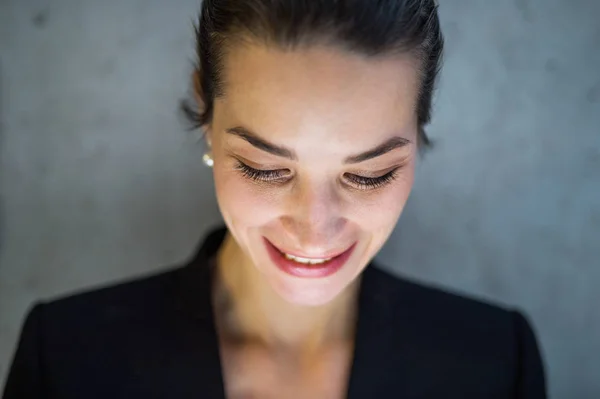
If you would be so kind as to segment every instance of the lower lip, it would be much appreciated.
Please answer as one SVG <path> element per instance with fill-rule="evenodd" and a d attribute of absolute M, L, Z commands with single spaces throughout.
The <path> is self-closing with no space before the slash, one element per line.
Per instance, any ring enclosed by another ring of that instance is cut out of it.
<path fill-rule="evenodd" d="M 352 254 L 356 244 L 354 244 L 348 249 L 341 254 L 326 262 L 319 264 L 309 265 L 311 264 L 304 264 L 288 259 L 272 244 L 265 237 L 264 241 L 271 259 L 279 269 L 286 273 L 296 277 L 317 278 L 322 278 L 332 275 L 342 268 Z"/>

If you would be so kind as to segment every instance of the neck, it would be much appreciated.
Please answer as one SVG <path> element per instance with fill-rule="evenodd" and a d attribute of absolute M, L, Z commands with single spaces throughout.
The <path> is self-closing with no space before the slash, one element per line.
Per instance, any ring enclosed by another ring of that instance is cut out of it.
<path fill-rule="evenodd" d="M 350 341 L 354 335 L 359 278 L 358 278 L 333 300 L 326 304 L 318 306 L 303 306 L 288 302 L 277 294 L 247 256 L 243 252 L 229 232 L 217 255 L 217 272 L 214 279 L 213 300 L 219 328 L 225 337 L 238 341 L 249 340 L 267 345 L 309 349 L 316 348 L 333 341 Z"/>

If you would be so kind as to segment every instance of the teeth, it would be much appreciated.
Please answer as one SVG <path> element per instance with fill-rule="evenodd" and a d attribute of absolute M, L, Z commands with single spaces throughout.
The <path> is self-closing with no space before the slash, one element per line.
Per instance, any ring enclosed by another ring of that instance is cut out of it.
<path fill-rule="evenodd" d="M 298 257 L 285 253 L 282 254 L 288 259 L 300 263 L 305 264 L 309 264 L 313 265 L 325 263 L 333 258 L 321 259 L 313 259 Z"/>

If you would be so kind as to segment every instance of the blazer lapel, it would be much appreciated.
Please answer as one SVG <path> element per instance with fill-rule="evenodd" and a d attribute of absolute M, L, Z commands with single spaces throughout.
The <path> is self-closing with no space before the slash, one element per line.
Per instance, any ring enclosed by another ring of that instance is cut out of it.
<path fill-rule="evenodd" d="M 172 395 L 172 397 L 196 399 L 200 398 L 225 399 L 225 390 L 220 357 L 218 340 L 211 301 L 212 266 L 212 258 L 222 242 L 226 232 L 225 227 L 212 232 L 208 235 L 194 258 L 185 266 L 181 269 L 177 281 L 179 294 L 177 307 L 182 311 L 181 326 L 177 327 L 180 332 L 178 336 L 182 341 L 179 346 L 183 349 L 179 353 L 178 358 L 187 363 L 186 367 L 176 368 L 185 372 L 175 378 L 181 386 L 177 389 L 182 395 Z"/>
<path fill-rule="evenodd" d="M 391 397 L 403 397 L 409 385 L 405 379 L 409 365 L 407 361 L 403 361 L 403 346 L 407 342 L 404 336 L 405 332 L 411 326 L 404 326 L 395 329 L 402 304 L 398 303 L 397 293 L 391 285 L 385 275 L 371 263 L 363 273 L 363 279 L 359 296 L 359 310 L 353 363 L 351 370 L 347 398 L 352 399 Z"/>

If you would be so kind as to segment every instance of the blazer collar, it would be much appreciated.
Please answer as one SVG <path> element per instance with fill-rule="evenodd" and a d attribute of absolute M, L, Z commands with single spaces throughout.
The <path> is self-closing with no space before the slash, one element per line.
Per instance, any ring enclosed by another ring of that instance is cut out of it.
<path fill-rule="evenodd" d="M 178 278 L 178 293 L 180 300 L 179 304 L 193 317 L 196 319 L 211 323 L 213 322 L 213 313 L 211 301 L 211 286 L 214 264 L 214 258 L 225 237 L 227 231 L 226 227 L 220 227 L 211 231 L 207 234 L 194 255 L 188 263 L 180 270 Z"/>

